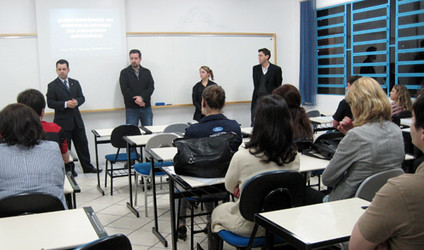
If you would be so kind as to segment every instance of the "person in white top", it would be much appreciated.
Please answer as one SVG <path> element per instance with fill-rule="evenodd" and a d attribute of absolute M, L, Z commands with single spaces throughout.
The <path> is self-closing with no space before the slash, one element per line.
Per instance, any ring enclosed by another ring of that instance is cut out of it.
<path fill-rule="evenodd" d="M 213 211 L 211 221 L 211 231 L 209 228 L 209 249 L 217 249 L 217 235 L 215 234 L 221 230 L 226 229 L 241 236 L 250 236 L 255 223 L 244 219 L 240 213 L 238 196 L 242 195 L 242 186 L 252 177 L 261 173 L 283 169 L 288 170 L 294 170 L 298 171 L 299 165 L 296 148 L 293 138 L 293 130 L 288 106 L 282 97 L 275 95 L 269 95 L 263 97 L 258 103 L 256 108 L 253 129 L 250 141 L 245 146 L 241 146 L 232 159 L 227 173 L 225 177 L 225 186 L 228 191 L 234 194 L 237 198 L 235 202 L 227 202 L 216 207 Z"/>

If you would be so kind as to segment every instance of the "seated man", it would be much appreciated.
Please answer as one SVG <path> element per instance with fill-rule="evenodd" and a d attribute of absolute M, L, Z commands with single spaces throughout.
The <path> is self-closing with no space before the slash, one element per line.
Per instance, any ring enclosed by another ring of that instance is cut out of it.
<path fill-rule="evenodd" d="M 349 245 L 349 249 L 376 249 L 376 247 L 383 247 L 380 249 L 424 249 L 424 192 L 424 162 L 418 168 L 414 174 L 406 174 L 390 179 L 379 191 L 374 198 L 371 204 L 357 222 L 353 230 Z M 413 113 L 412 124 L 410 128 L 412 140 L 413 144 L 424 152 L 424 96 L 419 96 L 413 106 Z"/>
<path fill-rule="evenodd" d="M 225 104 L 225 92 L 221 86 L 215 85 L 210 86 L 206 87 L 202 94 L 201 109 L 203 115 L 206 115 L 197 123 L 192 125 L 186 129 L 185 137 L 190 138 L 198 138 L 207 137 L 215 133 L 232 132 L 236 133 L 237 135 L 231 145 L 231 149 L 236 152 L 242 141 L 241 136 L 241 130 L 239 124 L 234 120 L 229 119 L 222 114 L 222 110 Z M 178 225 L 178 238 L 185 240 L 187 236 L 186 222 L 185 218 L 186 212 L 187 201 L 183 198 L 181 204 L 179 227 Z M 208 212 L 213 211 L 213 202 L 206 202 L 205 207 Z M 206 220 L 210 221 L 210 216 L 208 216 Z"/>
<path fill-rule="evenodd" d="M 78 174 L 75 172 L 73 163 L 70 160 L 68 147 L 67 140 L 60 126 L 55 123 L 50 122 L 42 121 L 46 104 L 43 94 L 39 91 L 35 89 L 29 89 L 20 93 L 17 98 L 17 102 L 27 105 L 31 108 L 39 115 L 43 129 L 46 134 L 46 139 L 52 141 L 56 141 L 59 145 L 62 156 L 64 162 L 67 166 L 71 165 L 69 169 L 75 177 Z"/>
<path fill-rule="evenodd" d="M 333 127 L 336 128 L 338 127 L 340 122 L 344 119 L 348 119 L 352 120 L 353 118 L 352 112 L 350 107 L 348 103 L 347 103 L 345 99 L 344 99 L 339 102 L 338 108 L 333 116 Z M 360 78 L 362 77 L 360 76 L 357 75 L 350 77 L 347 82 L 347 85 L 346 90 L 348 90 L 352 86 L 354 82 Z"/>

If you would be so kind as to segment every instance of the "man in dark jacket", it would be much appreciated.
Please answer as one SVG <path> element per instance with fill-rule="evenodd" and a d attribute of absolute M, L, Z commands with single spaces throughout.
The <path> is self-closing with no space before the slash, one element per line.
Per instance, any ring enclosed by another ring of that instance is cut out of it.
<path fill-rule="evenodd" d="M 129 52 L 130 65 L 122 70 L 120 74 L 120 84 L 121 90 L 124 100 L 126 112 L 126 123 L 138 126 L 139 119 L 143 127 L 152 125 L 153 115 L 151 105 L 151 96 L 154 90 L 154 82 L 150 70 L 141 66 L 140 64 L 141 60 L 141 51 L 134 49 Z"/>
<path fill-rule="evenodd" d="M 267 94 L 271 94 L 273 90 L 281 85 L 283 80 L 282 75 L 282 71 L 280 67 L 269 62 L 271 55 L 271 53 L 268 49 L 264 48 L 258 50 L 258 56 L 259 64 L 253 67 L 253 77 L 254 89 L 252 97 L 251 110 L 251 121 L 253 125 L 253 115 L 256 103 L 259 98 Z"/>

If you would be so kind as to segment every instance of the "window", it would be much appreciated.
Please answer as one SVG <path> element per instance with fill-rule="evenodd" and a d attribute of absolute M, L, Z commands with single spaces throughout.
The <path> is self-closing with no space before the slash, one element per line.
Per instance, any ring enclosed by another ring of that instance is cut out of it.
<path fill-rule="evenodd" d="M 424 83 L 424 3 L 420 0 L 362 0 L 318 10 L 317 15 L 317 94 L 345 94 L 346 79 L 352 75 L 360 75 L 372 77 L 378 81 L 388 94 L 393 84 L 404 84 L 414 96 Z"/>

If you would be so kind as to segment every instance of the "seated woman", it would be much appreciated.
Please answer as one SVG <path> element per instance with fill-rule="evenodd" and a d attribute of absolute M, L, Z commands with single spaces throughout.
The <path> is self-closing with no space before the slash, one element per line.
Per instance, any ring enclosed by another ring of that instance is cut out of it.
<path fill-rule="evenodd" d="M 299 162 L 296 157 L 297 153 L 293 138 L 293 130 L 288 106 L 282 97 L 275 95 L 269 95 L 263 97 L 256 106 L 253 129 L 250 141 L 246 143 L 244 147 L 240 147 L 239 151 L 235 153 L 232 159 L 227 173 L 225 177 L 225 185 L 226 189 L 237 197 L 241 196 L 241 189 L 248 179 L 258 174 L 266 172 L 284 169 L 298 171 L 299 167 Z M 241 216 L 239 208 L 239 198 L 234 202 L 227 202 L 216 207 L 212 212 L 211 230 L 215 233 L 225 229 L 242 236 L 250 236 L 255 223 L 246 220 Z M 209 249 L 216 249 L 216 234 L 209 234 Z"/>
<path fill-rule="evenodd" d="M 402 114 L 404 114 L 402 118 L 412 117 L 412 102 L 411 98 L 407 89 L 404 85 L 395 85 L 392 89 L 390 93 L 390 98 L 392 102 L 391 104 L 392 108 L 392 115 L 396 115 L 399 116 Z M 404 113 L 406 112 L 407 114 Z"/>
<path fill-rule="evenodd" d="M 391 121 L 391 107 L 386 95 L 378 83 L 373 79 L 369 77 L 362 77 L 355 82 L 350 88 L 346 95 L 346 101 L 350 104 L 354 119 L 353 123 L 341 121 L 338 129 L 346 135 L 341 141 L 332 159 L 322 175 L 322 180 L 325 185 L 333 188 L 330 194 L 326 197 L 324 201 L 332 201 L 354 197 L 357 190 L 362 181 L 368 177 L 376 173 L 395 168 L 400 168 L 404 158 L 404 149 L 402 133 L 399 127 Z"/>
<path fill-rule="evenodd" d="M 4 141 L 0 145 L 0 199 L 13 195 L 24 193 L 39 192 L 47 193 L 57 197 L 61 200 L 65 208 L 67 208 L 64 195 L 64 186 L 65 171 L 62 156 L 57 143 L 43 140 L 44 134 L 39 116 L 29 107 L 23 104 L 10 104 L 3 109 L 0 113 L 0 134 Z"/>
<path fill-rule="evenodd" d="M 241 143 L 241 130 L 239 124 L 234 120 L 230 120 L 222 114 L 222 110 L 225 104 L 225 93 L 222 87 L 217 85 L 213 85 L 205 88 L 202 94 L 201 109 L 202 113 L 205 117 L 200 119 L 199 123 L 192 125 L 186 129 L 185 137 L 190 138 L 197 138 L 208 137 L 212 134 L 226 132 L 233 132 L 237 135 L 231 145 L 231 149 L 236 152 Z M 181 204 L 179 225 L 178 228 L 178 238 L 185 240 L 187 236 L 186 222 L 185 218 L 182 216 L 186 216 L 186 211 L 187 201 L 182 198 Z M 208 212 L 213 211 L 213 202 L 206 202 L 205 207 Z"/>
<path fill-rule="evenodd" d="M 306 147 L 305 143 L 313 143 L 313 133 L 311 123 L 308 116 L 305 111 L 305 110 L 301 105 L 301 97 L 300 93 L 296 87 L 289 84 L 285 84 L 275 89 L 274 89 L 272 93 L 283 97 L 287 104 L 289 108 L 291 115 L 293 127 L 293 138 L 296 143 L 299 152 L 302 152 Z"/>

